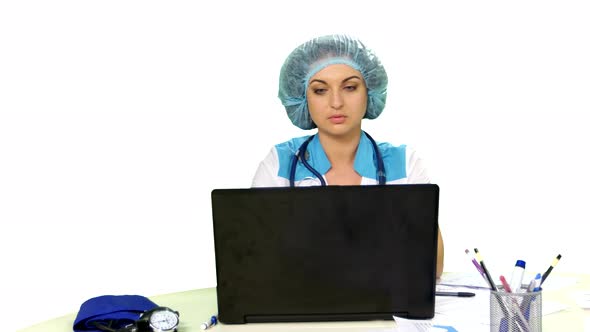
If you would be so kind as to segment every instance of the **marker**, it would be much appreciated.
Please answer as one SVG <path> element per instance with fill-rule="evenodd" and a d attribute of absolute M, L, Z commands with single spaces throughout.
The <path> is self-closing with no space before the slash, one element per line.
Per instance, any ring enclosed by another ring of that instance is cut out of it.
<path fill-rule="evenodd" d="M 466 297 L 471 297 L 475 296 L 475 293 L 467 292 L 452 292 L 442 291 L 438 291 L 434 293 L 437 295 L 435 296 L 447 296 Z"/>
<path fill-rule="evenodd" d="M 484 272 L 485 272 L 486 278 L 492 290 L 497 291 L 497 288 L 491 276 L 484 263 L 480 253 L 479 252 L 477 248 L 474 248 L 474 252 L 475 252 L 481 266 Z"/>
<path fill-rule="evenodd" d="M 506 278 L 502 275 L 499 276 L 500 280 L 506 292 L 510 293 L 512 292 L 512 288 L 511 287 L 506 280 Z"/>
<path fill-rule="evenodd" d="M 205 330 L 211 327 L 212 326 L 216 325 L 218 321 L 216 315 L 213 315 L 208 322 L 205 322 L 200 325 L 201 330 Z"/>
<path fill-rule="evenodd" d="M 514 267 L 510 282 L 510 286 L 513 292 L 518 292 L 521 288 L 523 278 L 525 270 L 526 264 L 526 262 L 522 260 L 517 260 Z"/>
<path fill-rule="evenodd" d="M 551 265 L 543 275 L 541 281 L 541 286 L 545 280 L 551 272 L 552 270 L 557 264 L 561 258 L 561 257 L 560 253 L 553 261 Z"/>

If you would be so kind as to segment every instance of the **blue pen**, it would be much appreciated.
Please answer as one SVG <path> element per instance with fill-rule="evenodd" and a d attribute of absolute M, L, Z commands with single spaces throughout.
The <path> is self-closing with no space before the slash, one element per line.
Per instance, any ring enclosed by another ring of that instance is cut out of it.
<path fill-rule="evenodd" d="M 541 285 L 542 277 L 540 273 L 538 273 L 535 277 L 530 283 L 527 289 L 528 292 L 537 292 L 541 290 L 540 285 Z M 523 301 L 521 305 L 521 309 L 524 313 L 526 319 L 529 319 L 530 313 L 530 307 L 532 303 L 532 302 L 536 300 L 536 296 L 532 296 L 534 297 L 528 299 L 527 301 Z"/>
<path fill-rule="evenodd" d="M 538 291 L 540 290 L 540 286 L 542 278 L 541 274 L 540 273 L 536 273 L 538 274 L 530 281 L 528 288 L 527 286 L 527 292 L 531 292 Z"/>
<path fill-rule="evenodd" d="M 534 280 L 535 281 L 533 291 L 535 292 L 540 291 L 541 288 L 540 288 L 542 281 L 542 277 L 540 273 L 537 273 L 537 274 Z"/>
<path fill-rule="evenodd" d="M 216 325 L 218 321 L 216 315 L 213 315 L 208 322 L 205 322 L 200 325 L 201 330 L 205 330 L 211 327 L 212 326 Z"/>

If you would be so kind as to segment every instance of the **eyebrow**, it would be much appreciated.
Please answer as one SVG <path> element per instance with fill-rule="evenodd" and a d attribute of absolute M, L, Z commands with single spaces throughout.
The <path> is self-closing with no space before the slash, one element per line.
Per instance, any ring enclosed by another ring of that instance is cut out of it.
<path fill-rule="evenodd" d="M 314 79 L 308 83 L 310 86 L 313 82 L 317 82 L 322 83 L 328 85 L 326 81 L 318 79 Z M 354 75 L 342 80 L 342 84 L 343 83 L 349 80 L 356 78 L 360 80 L 361 78 L 355 75 Z"/>

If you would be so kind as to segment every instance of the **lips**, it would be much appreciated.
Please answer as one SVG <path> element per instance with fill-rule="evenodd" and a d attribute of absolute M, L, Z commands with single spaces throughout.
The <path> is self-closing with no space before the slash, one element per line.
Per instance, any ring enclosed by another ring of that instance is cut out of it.
<path fill-rule="evenodd" d="M 347 118 L 343 115 L 334 115 L 330 117 L 329 116 L 329 121 L 332 123 L 336 124 L 340 124 L 344 122 L 346 119 Z"/>

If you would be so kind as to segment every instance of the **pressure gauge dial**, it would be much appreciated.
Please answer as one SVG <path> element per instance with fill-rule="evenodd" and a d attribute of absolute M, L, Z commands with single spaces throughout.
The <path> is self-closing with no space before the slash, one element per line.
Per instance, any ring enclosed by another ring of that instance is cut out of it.
<path fill-rule="evenodd" d="M 171 309 L 166 307 L 158 307 L 144 313 L 141 317 L 140 320 L 148 323 L 152 331 L 157 332 L 169 332 L 176 331 L 179 324 L 179 314 Z"/>

